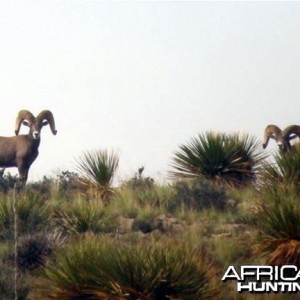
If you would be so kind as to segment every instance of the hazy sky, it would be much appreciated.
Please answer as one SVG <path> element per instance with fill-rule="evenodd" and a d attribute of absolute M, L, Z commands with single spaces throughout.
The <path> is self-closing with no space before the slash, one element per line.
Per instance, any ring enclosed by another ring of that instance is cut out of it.
<path fill-rule="evenodd" d="M 100 149 L 114 149 L 120 156 L 118 179 L 127 178 L 135 173 L 139 167 L 145 165 L 145 176 L 165 179 L 174 150 L 200 133 L 209 130 L 224 132 L 246 132 L 261 138 L 267 124 L 274 123 L 281 127 L 300 122 L 300 2 L 133 2 L 61 1 L 0 1 L 0 96 L 2 107 L 0 114 L 0 135 L 13 135 L 15 118 L 20 109 L 27 109 L 36 114 L 45 109 L 53 110 L 58 132 L 54 137 L 48 127 L 43 129 L 39 156 L 32 166 L 29 175 L 29 180 L 37 180 L 43 175 L 52 175 L 61 170 L 75 171 L 75 159 L 85 151 Z"/>

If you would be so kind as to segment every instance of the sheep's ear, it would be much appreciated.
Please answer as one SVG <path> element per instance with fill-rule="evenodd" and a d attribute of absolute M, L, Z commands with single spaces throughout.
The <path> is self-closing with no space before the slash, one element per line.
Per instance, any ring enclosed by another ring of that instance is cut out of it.
<path fill-rule="evenodd" d="M 42 126 L 45 126 L 49 124 L 50 123 L 46 120 L 45 119 L 42 123 Z"/>
<path fill-rule="evenodd" d="M 28 126 L 29 128 L 30 124 L 27 120 L 23 120 L 22 123 L 24 126 Z"/>

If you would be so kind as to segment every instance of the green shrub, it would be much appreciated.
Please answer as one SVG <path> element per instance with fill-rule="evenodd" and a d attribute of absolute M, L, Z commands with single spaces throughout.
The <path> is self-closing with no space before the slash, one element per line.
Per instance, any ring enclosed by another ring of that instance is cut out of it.
<path fill-rule="evenodd" d="M 6 263 L 2 263 L 0 260 L 0 299 L 3 300 L 8 300 L 15 299 L 15 293 L 14 278 L 15 274 L 14 267 L 10 264 Z M 21 273 L 23 274 L 18 278 L 18 300 L 24 300 L 29 298 L 27 298 L 30 288 L 29 280 L 29 275 L 25 273 Z"/>
<path fill-rule="evenodd" d="M 155 184 L 155 182 L 153 178 L 149 177 L 144 177 L 142 174 L 144 170 L 144 167 L 143 167 L 139 169 L 138 173 L 137 173 L 130 179 L 124 182 L 123 185 L 124 186 L 130 187 L 135 190 L 146 190 L 154 188 Z"/>
<path fill-rule="evenodd" d="M 37 194 L 26 193 L 16 194 L 17 200 L 18 228 L 19 233 L 32 233 L 36 231 L 40 231 L 45 229 L 48 225 L 49 217 L 51 212 L 50 207 L 45 201 L 41 200 Z M 13 226 L 14 220 L 13 205 L 13 201 L 12 197 L 8 196 L 0 197 L 0 236 L 3 238 L 13 238 Z"/>
<path fill-rule="evenodd" d="M 169 186 L 155 186 L 151 188 L 148 188 L 145 190 L 136 189 L 130 186 L 124 185 L 119 188 L 115 190 L 115 192 L 110 201 L 109 209 L 114 212 L 125 217 L 132 218 L 136 218 L 141 212 L 145 212 L 153 215 L 164 212 L 174 194 L 173 187 Z"/>
<path fill-rule="evenodd" d="M 81 233 L 91 232 L 96 233 L 105 233 L 114 231 L 116 228 L 116 220 L 109 214 L 107 212 L 102 203 L 96 200 L 90 200 L 88 201 L 82 198 L 77 198 L 74 202 L 65 204 L 60 207 L 55 209 L 52 215 L 52 224 L 57 227 L 61 231 L 63 232 L 76 233 L 74 234 Z"/>
<path fill-rule="evenodd" d="M 37 234 L 24 235 L 19 238 L 17 252 L 18 252 L 17 259 L 19 269 L 24 272 L 34 270 L 45 264 L 52 252 L 56 247 L 61 245 L 63 241 L 62 236 L 56 233 L 46 232 L 36 233 Z M 5 262 L 9 262 L 13 265 L 15 257 L 14 253 L 10 253 L 4 260 Z"/>
<path fill-rule="evenodd" d="M 262 173 L 261 178 L 261 184 L 262 188 L 270 189 L 275 188 L 275 194 L 279 188 L 288 193 L 292 190 L 297 191 L 299 195 L 300 193 L 300 147 L 293 147 L 293 150 L 289 153 L 284 154 L 279 151 L 275 156 L 275 162 L 273 163 L 266 164 Z"/>
<path fill-rule="evenodd" d="M 300 206 L 298 192 L 292 191 L 288 194 L 280 189 L 276 193 L 274 189 L 269 190 L 264 190 L 260 204 L 260 222 L 258 223 L 260 234 L 259 245 L 257 249 L 259 253 L 264 254 L 267 258 L 267 263 L 277 265 L 292 264 L 300 267 Z"/>
<path fill-rule="evenodd" d="M 47 200 L 51 198 L 52 191 L 56 184 L 55 179 L 51 177 L 49 177 L 43 176 L 43 179 L 39 181 L 27 183 L 26 187 L 25 188 L 27 192 L 32 194 L 39 195 L 39 198 L 45 200 Z"/>
<path fill-rule="evenodd" d="M 178 208 L 184 207 L 188 209 L 192 209 L 199 210 L 207 208 L 213 208 L 223 210 L 225 206 L 226 202 L 226 197 L 225 190 L 221 188 L 217 187 L 213 185 L 207 181 L 203 180 L 202 181 L 196 180 L 190 181 L 180 181 L 175 183 L 174 187 L 175 191 L 174 195 L 169 204 L 169 210 L 172 211 L 176 210 Z"/>
<path fill-rule="evenodd" d="M 123 190 L 130 190 L 134 199 L 139 207 L 152 206 L 156 206 L 158 207 L 164 205 L 164 200 L 163 195 L 158 191 L 162 188 L 156 185 L 154 179 L 150 177 L 143 177 L 141 172 L 139 175 L 135 174 L 135 176 L 130 179 L 122 184 L 120 191 L 122 193 Z"/>
<path fill-rule="evenodd" d="M 0 170 L 0 191 L 5 194 L 6 194 L 15 187 L 15 183 L 16 184 L 18 180 L 18 176 L 16 175 L 11 175 L 9 172 L 3 175 L 4 171 L 3 169 L 1 172 Z"/>
<path fill-rule="evenodd" d="M 175 244 L 168 242 L 147 244 L 143 243 L 133 244 L 125 244 L 106 238 L 96 238 L 92 236 L 72 243 L 57 252 L 53 264 L 47 265 L 39 278 L 35 281 L 30 299 L 71 299 L 173 299 L 215 299 L 219 291 L 214 280 L 214 270 L 197 249 L 191 249 L 182 244 Z"/>

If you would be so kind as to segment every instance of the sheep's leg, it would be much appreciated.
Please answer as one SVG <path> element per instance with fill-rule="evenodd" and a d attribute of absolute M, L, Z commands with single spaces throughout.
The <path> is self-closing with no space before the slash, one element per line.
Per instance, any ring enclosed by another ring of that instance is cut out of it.
<path fill-rule="evenodd" d="M 18 185 L 21 187 L 23 187 L 26 183 L 28 176 L 28 169 L 23 167 L 18 167 L 19 174 Z"/>

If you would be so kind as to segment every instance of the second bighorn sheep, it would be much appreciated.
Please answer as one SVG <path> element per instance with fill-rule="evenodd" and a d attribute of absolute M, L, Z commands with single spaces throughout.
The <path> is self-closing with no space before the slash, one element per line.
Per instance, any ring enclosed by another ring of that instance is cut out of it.
<path fill-rule="evenodd" d="M 28 176 L 28 172 L 31 165 L 34 162 L 38 155 L 38 150 L 40 143 L 40 134 L 42 127 L 49 124 L 51 130 L 54 135 L 56 135 L 57 131 L 55 127 L 55 123 L 53 115 L 49 110 L 43 110 L 36 118 L 32 113 L 27 110 L 21 110 L 18 115 L 16 120 L 15 131 L 16 136 L 8 137 L 0 137 L 0 167 L 4 168 L 11 167 L 18 167 L 19 179 L 22 185 L 26 183 Z M 19 135 L 21 124 L 29 127 L 29 133 L 25 134 Z"/>
<path fill-rule="evenodd" d="M 290 141 L 298 137 L 300 138 L 300 126 L 298 125 L 291 125 L 282 130 L 277 126 L 275 125 L 268 125 L 265 130 L 264 134 L 263 145 L 264 150 L 267 146 L 270 138 L 275 139 L 276 142 L 280 150 L 285 153 L 285 152 L 289 152 L 291 149 L 291 145 Z"/>

